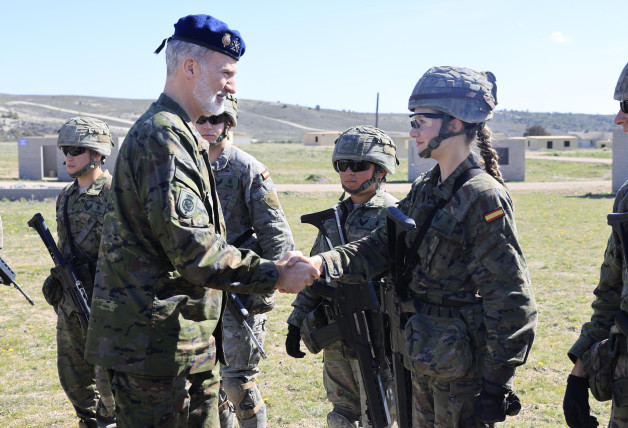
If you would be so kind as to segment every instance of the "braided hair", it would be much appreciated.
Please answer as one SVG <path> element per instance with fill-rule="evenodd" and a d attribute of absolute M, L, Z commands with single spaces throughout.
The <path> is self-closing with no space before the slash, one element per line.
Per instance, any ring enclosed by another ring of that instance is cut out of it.
<path fill-rule="evenodd" d="M 498 181 L 502 185 L 506 186 L 501 173 L 498 162 L 499 157 L 496 151 L 492 146 L 491 139 L 492 133 L 489 127 L 484 123 L 478 124 L 470 124 L 466 136 L 469 143 L 475 140 L 483 160 L 486 172 Z"/>

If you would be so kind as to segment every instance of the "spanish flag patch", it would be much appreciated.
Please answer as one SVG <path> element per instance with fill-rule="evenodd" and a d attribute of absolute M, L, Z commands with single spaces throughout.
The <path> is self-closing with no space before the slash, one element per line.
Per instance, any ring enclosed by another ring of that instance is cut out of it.
<path fill-rule="evenodd" d="M 505 214 L 503 208 L 499 208 L 495 210 L 488 213 L 484 215 L 485 219 L 486 222 L 489 223 L 495 220 L 504 216 Z"/>
<path fill-rule="evenodd" d="M 265 180 L 269 178 L 270 176 L 270 174 L 267 168 L 266 170 L 264 170 L 261 174 L 262 178 Z"/>

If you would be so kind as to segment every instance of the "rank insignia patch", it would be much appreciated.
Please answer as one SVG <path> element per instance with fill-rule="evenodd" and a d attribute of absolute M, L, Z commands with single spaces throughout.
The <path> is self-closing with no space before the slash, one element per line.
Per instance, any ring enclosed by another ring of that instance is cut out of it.
<path fill-rule="evenodd" d="M 267 168 L 266 170 L 264 170 L 261 174 L 262 178 L 265 180 L 269 178 L 270 176 L 270 174 Z"/>
<path fill-rule="evenodd" d="M 196 213 L 197 209 L 197 203 L 198 197 L 191 192 L 185 189 L 180 189 L 178 195 L 177 210 L 182 217 L 186 218 L 190 218 Z"/>
<path fill-rule="evenodd" d="M 503 208 L 499 208 L 486 214 L 484 216 L 486 222 L 489 223 L 495 220 L 504 216 L 505 214 Z"/>

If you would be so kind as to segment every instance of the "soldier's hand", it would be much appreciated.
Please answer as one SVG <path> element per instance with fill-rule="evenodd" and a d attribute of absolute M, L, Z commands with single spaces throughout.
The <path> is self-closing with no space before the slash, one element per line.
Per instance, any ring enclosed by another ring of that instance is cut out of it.
<path fill-rule="evenodd" d="M 318 271 L 312 266 L 308 264 L 300 262 L 295 264 L 291 267 L 289 267 L 284 263 L 278 263 L 277 261 L 276 265 L 279 273 L 279 277 L 275 286 L 281 293 L 295 294 L 299 292 L 307 286 L 311 285 L 320 275 Z"/>
<path fill-rule="evenodd" d="M 302 253 L 303 252 L 297 251 L 287 251 L 287 252 L 283 254 L 281 258 L 277 261 L 280 263 L 286 263 L 290 261 L 290 260 L 294 258 L 296 259 L 305 258 Z"/>
<path fill-rule="evenodd" d="M 42 293 L 47 303 L 54 307 L 58 305 L 63 293 L 62 285 L 57 272 L 55 268 L 51 268 L 51 273 L 45 280 L 42 287 Z"/>
<path fill-rule="evenodd" d="M 567 425 L 571 428 L 593 428 L 598 426 L 598 421 L 594 416 L 590 415 L 590 407 L 588 401 L 588 391 L 589 385 L 588 378 L 578 376 L 570 374 L 567 381 L 567 385 L 564 396 L 563 405 L 563 411 Z"/>
<path fill-rule="evenodd" d="M 286 337 L 285 345 L 287 354 L 292 357 L 297 358 L 303 358 L 306 354 L 300 350 L 300 345 L 301 337 L 299 328 L 293 325 L 289 324 L 288 327 L 288 333 Z"/>
<path fill-rule="evenodd" d="M 483 384 L 483 388 L 475 405 L 475 417 L 478 422 L 488 424 L 505 421 L 506 416 L 514 416 L 518 414 L 521 409 L 521 404 L 517 395 L 513 392 L 509 391 L 505 388 L 488 381 L 484 379 Z"/>

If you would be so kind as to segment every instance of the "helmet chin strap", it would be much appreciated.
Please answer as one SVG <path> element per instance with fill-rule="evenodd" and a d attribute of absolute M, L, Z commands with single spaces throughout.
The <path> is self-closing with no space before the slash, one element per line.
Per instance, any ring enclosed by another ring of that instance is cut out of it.
<path fill-rule="evenodd" d="M 221 134 L 216 140 L 216 141 L 209 143 L 210 148 L 211 147 L 215 147 L 216 146 L 228 136 L 228 132 L 230 127 L 231 127 L 231 123 L 229 119 L 227 119 L 225 123 L 225 125 Z"/>
<path fill-rule="evenodd" d="M 90 163 L 89 163 L 84 167 L 80 170 L 69 174 L 71 178 L 77 178 L 81 176 L 90 170 L 102 164 L 103 162 L 102 160 L 98 162 L 95 161 L 95 153 L 92 149 L 90 152 Z M 65 161 L 64 164 L 65 166 Z"/>
<path fill-rule="evenodd" d="M 441 127 L 439 131 L 439 135 L 429 141 L 427 147 L 420 152 L 419 153 L 419 157 L 424 158 L 430 158 L 432 151 L 439 147 L 442 141 L 447 139 L 459 135 L 464 134 L 468 131 L 463 126 L 460 132 L 453 132 L 447 133 L 447 128 L 452 119 L 455 119 L 451 116 L 447 115 L 442 119 Z"/>
<path fill-rule="evenodd" d="M 348 188 L 343 184 L 342 185 L 343 190 L 348 193 L 352 195 L 358 194 L 368 188 L 374 181 L 376 184 L 376 191 L 378 191 L 380 186 L 380 182 L 385 181 L 385 176 L 380 179 L 379 177 L 379 173 L 382 169 L 379 165 L 375 165 L 373 176 L 368 180 L 364 182 L 360 185 L 358 189 L 353 190 Z M 344 192 L 342 198 L 340 199 L 344 198 Z"/>

